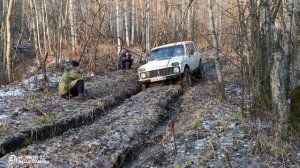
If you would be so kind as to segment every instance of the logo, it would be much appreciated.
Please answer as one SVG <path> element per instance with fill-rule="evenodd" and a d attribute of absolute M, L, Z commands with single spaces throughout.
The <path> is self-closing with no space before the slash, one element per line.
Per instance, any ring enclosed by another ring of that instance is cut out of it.
<path fill-rule="evenodd" d="M 41 164 L 47 164 L 50 162 L 45 159 L 45 156 L 41 155 L 42 156 L 29 155 L 17 157 L 16 155 L 10 155 L 8 159 L 8 164 L 24 164 L 28 163 Z"/>
<path fill-rule="evenodd" d="M 11 164 L 18 163 L 18 157 L 15 155 L 10 155 L 8 159 L 8 163 Z"/>

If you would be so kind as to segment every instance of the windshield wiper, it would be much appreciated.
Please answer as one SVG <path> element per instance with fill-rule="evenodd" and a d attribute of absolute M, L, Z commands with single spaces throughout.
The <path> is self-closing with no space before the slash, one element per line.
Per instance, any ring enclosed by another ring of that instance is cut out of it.
<path fill-rule="evenodd" d="M 164 57 L 159 59 L 158 60 L 170 59 L 172 57 Z"/>

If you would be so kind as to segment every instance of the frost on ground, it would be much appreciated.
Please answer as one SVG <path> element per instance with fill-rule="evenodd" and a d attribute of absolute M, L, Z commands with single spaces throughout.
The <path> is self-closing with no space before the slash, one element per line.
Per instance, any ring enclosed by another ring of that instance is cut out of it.
<path fill-rule="evenodd" d="M 267 127 L 270 131 L 270 125 L 266 122 L 259 123 L 244 117 L 241 107 L 242 103 L 242 90 L 240 86 L 240 78 L 234 73 L 227 77 L 226 94 L 228 99 L 224 100 L 220 100 L 215 85 L 210 81 L 201 82 L 184 93 L 179 102 L 180 106 L 174 109 L 173 113 L 177 113 L 173 120 L 174 126 L 173 128 L 169 125 L 164 129 L 162 138 L 152 140 L 151 144 L 147 146 L 139 152 L 134 157 L 127 167 L 136 167 L 140 168 L 149 167 L 157 168 L 172 167 L 182 168 L 187 167 L 279 167 L 283 165 L 289 167 L 300 167 L 300 157 L 297 156 L 300 151 L 300 143 L 299 138 L 295 138 L 286 149 L 286 153 L 283 155 L 283 148 L 277 148 L 273 142 L 269 140 L 270 134 L 265 131 Z M 263 127 L 264 129 L 258 132 L 256 127 Z"/>
<path fill-rule="evenodd" d="M 62 135 L 45 141 L 35 143 L 13 153 L 18 156 L 37 155 L 43 155 L 51 163 L 45 164 L 17 165 L 23 167 L 31 166 L 38 167 L 117 167 L 121 166 L 130 167 L 151 167 L 155 168 L 174 167 L 261 167 L 300 167 L 300 143 L 299 138 L 293 136 L 285 147 L 276 146 L 271 135 L 272 123 L 266 120 L 252 119 L 247 111 L 242 111 L 247 104 L 242 107 L 244 95 L 241 85 L 241 79 L 237 69 L 230 70 L 226 69 L 228 73 L 225 77 L 227 99 L 221 101 L 213 79 L 214 71 L 211 66 L 207 72 L 208 80 L 200 82 L 193 87 L 185 91 L 180 98 L 169 96 L 178 94 L 179 86 L 156 86 L 129 99 L 119 106 L 113 109 L 90 125 L 70 130 Z M 131 81 L 124 77 L 117 78 L 114 74 L 106 78 L 99 78 L 101 85 L 93 92 L 89 91 L 90 97 L 89 105 L 80 104 L 76 106 L 76 100 L 70 100 L 75 103 L 70 105 L 69 101 L 65 102 L 66 109 L 70 109 L 74 106 L 77 111 L 93 108 L 93 98 L 104 93 L 120 92 L 122 88 L 131 86 Z M 7 160 L 10 154 L 6 154 L 0 161 L 0 167 L 7 165 Z M 11 117 L 9 113 L 0 113 L 0 119 L 5 120 Z M 64 100 L 59 99 L 60 107 Z M 66 112 L 73 115 L 72 110 Z M 95 85 L 89 85 L 92 90 Z"/>
<path fill-rule="evenodd" d="M 13 153 L 17 156 L 28 155 L 44 155 L 50 163 L 45 165 L 34 165 L 38 167 L 80 167 L 118 167 L 126 156 L 129 153 L 147 142 L 149 133 L 155 129 L 162 117 L 168 113 L 167 108 L 171 102 L 179 96 L 181 92 L 181 86 L 164 86 L 166 87 L 152 88 L 145 92 L 142 92 L 128 99 L 121 105 L 108 112 L 109 113 L 98 120 L 91 125 L 68 131 L 61 136 L 57 137 L 38 143 L 31 145 Z M 7 160 L 10 154 L 8 154 L 0 159 L 0 166 L 7 166 Z M 31 165 L 19 165 L 25 167 Z"/>
<path fill-rule="evenodd" d="M 124 94 L 131 90 L 137 89 L 136 75 L 132 72 L 122 74 L 118 72 L 109 72 L 109 73 L 98 75 L 90 81 L 86 82 L 85 87 L 87 91 L 86 95 L 88 100 L 83 102 L 77 100 L 75 97 L 70 100 L 63 99 L 59 96 L 57 87 L 59 79 L 59 75 L 54 74 L 52 75 L 48 75 L 48 81 L 46 84 L 43 79 L 43 75 L 38 75 L 24 80 L 18 83 L 16 83 L 0 88 L 0 140 L 16 132 L 28 129 L 37 126 L 47 124 L 60 119 L 78 114 L 86 113 L 102 104 L 107 99 L 113 99 L 114 96 Z"/>

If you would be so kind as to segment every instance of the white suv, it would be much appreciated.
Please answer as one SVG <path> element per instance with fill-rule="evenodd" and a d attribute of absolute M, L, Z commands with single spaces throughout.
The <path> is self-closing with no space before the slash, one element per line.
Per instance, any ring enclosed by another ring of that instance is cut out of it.
<path fill-rule="evenodd" d="M 146 87 L 148 83 L 167 80 L 174 79 L 181 79 L 182 84 L 187 85 L 192 85 L 192 80 L 191 75 L 196 74 L 201 78 L 203 77 L 203 68 L 202 64 L 204 59 L 198 48 L 193 41 L 186 41 L 182 42 L 179 42 L 165 45 L 154 48 L 151 50 L 147 59 L 147 63 L 143 65 L 138 69 L 139 81 L 142 85 L 142 89 Z"/>

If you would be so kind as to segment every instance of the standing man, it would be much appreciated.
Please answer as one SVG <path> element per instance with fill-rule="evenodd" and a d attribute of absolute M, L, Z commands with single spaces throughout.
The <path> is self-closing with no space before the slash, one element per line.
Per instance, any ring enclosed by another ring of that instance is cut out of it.
<path fill-rule="evenodd" d="M 118 65 L 118 69 L 131 69 L 131 67 L 133 63 L 133 58 L 132 60 L 131 55 L 129 51 L 127 49 L 125 52 L 121 54 L 119 60 Z"/>
<path fill-rule="evenodd" d="M 84 98 L 84 82 L 85 80 L 89 80 L 96 75 L 94 75 L 94 73 L 89 74 L 91 75 L 87 75 L 79 71 L 77 68 L 79 66 L 79 62 L 75 61 L 71 61 L 65 70 L 64 73 L 59 82 L 59 93 L 62 97 L 67 99 L 75 96 L 79 96 L 77 97 L 81 100 L 85 99 Z"/>

